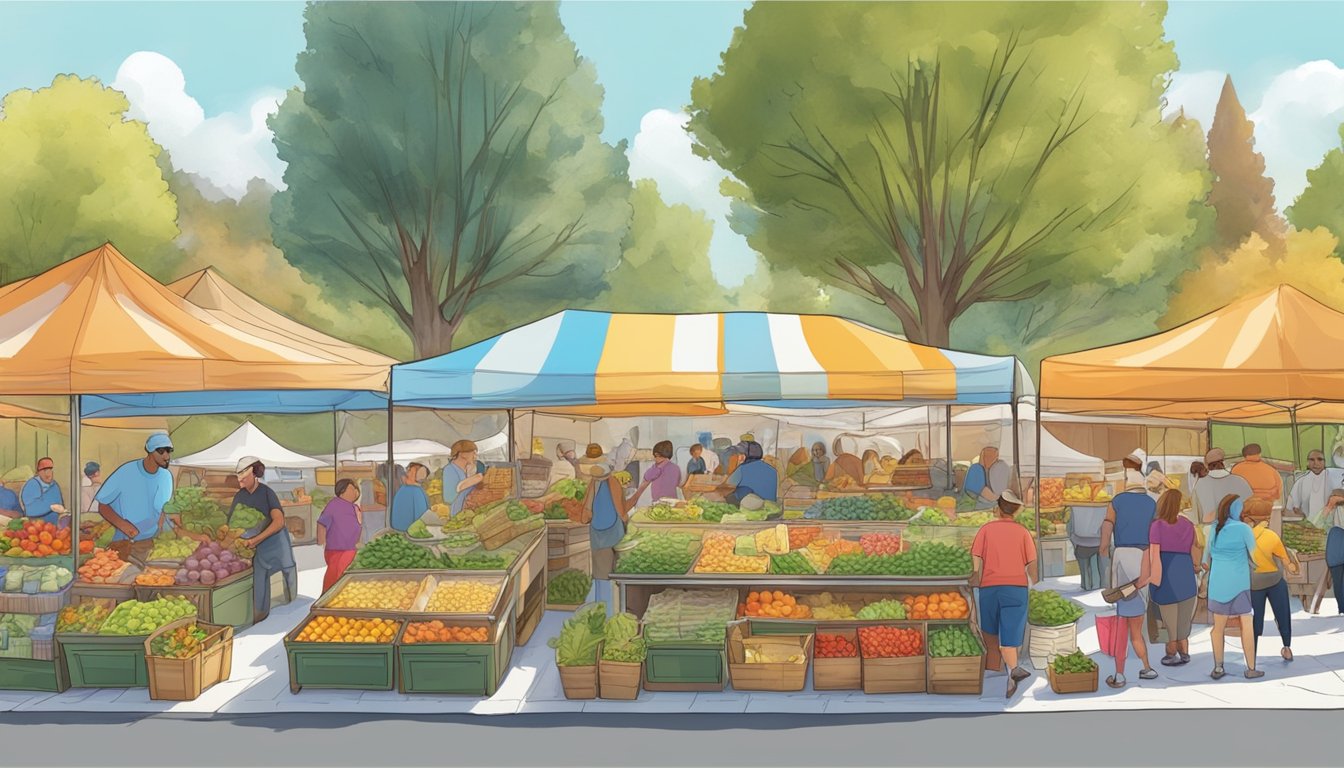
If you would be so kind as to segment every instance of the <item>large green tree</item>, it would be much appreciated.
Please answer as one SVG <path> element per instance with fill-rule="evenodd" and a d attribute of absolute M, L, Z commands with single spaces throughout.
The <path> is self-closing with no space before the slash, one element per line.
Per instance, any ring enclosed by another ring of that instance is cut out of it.
<path fill-rule="evenodd" d="M 709 253 L 714 225 L 704 214 L 685 205 L 670 205 L 664 202 L 654 181 L 643 179 L 636 182 L 631 198 L 633 212 L 630 230 L 625 237 L 620 262 L 605 278 L 609 288 L 592 303 L 593 307 L 611 311 L 656 312 L 702 312 L 723 311 L 729 307 L 724 288 L 713 275 Z"/>
<path fill-rule="evenodd" d="M 296 63 L 303 87 L 290 93 L 271 122 L 280 156 L 288 165 L 273 216 L 276 241 L 291 262 L 331 286 L 358 286 L 365 300 L 386 306 L 411 335 L 416 355 L 439 354 L 460 345 L 458 334 L 477 310 L 489 310 L 513 325 L 601 292 L 603 273 L 616 262 L 630 215 L 627 163 L 622 149 L 600 141 L 602 92 L 591 64 L 581 59 L 559 20 L 556 3 L 316 3 L 305 11 L 307 47 Z"/>
<path fill-rule="evenodd" d="M 0 284 L 35 274 L 110 241 L 143 267 L 156 271 L 167 267 L 175 255 L 177 205 L 157 162 L 162 149 L 151 139 L 144 124 L 124 117 L 129 105 L 124 95 L 93 80 L 62 74 L 50 86 L 36 90 L 16 90 L 5 96 L 0 113 Z"/>
<path fill-rule="evenodd" d="M 1164 4 L 1074 3 L 1031 4 L 979 3 L 818 4 L 766 3 L 751 7 L 715 75 L 694 83 L 691 128 L 699 154 L 712 158 L 741 181 L 754 215 L 734 218 L 734 225 L 765 258 L 881 303 L 913 341 L 948 346 L 954 322 L 984 304 L 1027 300 L 1067 307 L 1078 285 L 1095 285 L 1100 296 L 1170 280 L 1187 265 L 1187 240 L 1198 228 L 1191 211 L 1208 195 L 1202 142 L 1160 120 L 1165 79 L 1178 65 L 1171 43 L 1163 39 Z M 1063 311 L 1050 324 L 1072 323 Z"/>
<path fill-rule="evenodd" d="M 1320 165 L 1307 172 L 1308 186 L 1287 211 L 1288 220 L 1298 229 L 1305 230 L 1323 227 L 1331 231 L 1340 241 L 1344 242 L 1344 146 L 1331 149 L 1324 157 Z M 1335 254 L 1344 260 L 1344 246 L 1336 246 Z M 1341 144 L 1344 145 L 1344 125 L 1340 129 Z"/>

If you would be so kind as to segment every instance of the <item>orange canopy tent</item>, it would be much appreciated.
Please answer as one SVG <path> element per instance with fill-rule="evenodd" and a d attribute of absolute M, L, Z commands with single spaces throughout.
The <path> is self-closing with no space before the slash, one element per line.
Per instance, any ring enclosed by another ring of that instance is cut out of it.
<path fill-rule="evenodd" d="M 382 391 L 385 387 L 389 360 L 370 354 L 357 361 L 344 349 L 333 350 L 310 339 L 284 341 L 271 334 L 249 333 L 185 299 L 146 275 L 109 244 L 59 265 L 0 294 L 0 393 L 32 395 L 147 393 L 222 390 L 326 390 Z"/>
<path fill-rule="evenodd" d="M 1040 388 L 1042 410 L 1058 413 L 1080 413 L 1290 425 L 1299 421 L 1344 422 L 1344 322 L 1344 316 L 1291 286 L 1281 285 L 1271 291 L 1241 300 L 1162 334 L 1111 346 L 1048 358 L 1042 362 Z"/>

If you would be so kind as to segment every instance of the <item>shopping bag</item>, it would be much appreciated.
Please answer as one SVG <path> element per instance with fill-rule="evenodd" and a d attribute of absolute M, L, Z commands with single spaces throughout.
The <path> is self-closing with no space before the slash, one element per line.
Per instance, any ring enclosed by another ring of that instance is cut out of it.
<path fill-rule="evenodd" d="M 1103 615 L 1096 617 L 1095 622 L 1101 652 L 1123 663 L 1127 655 L 1128 645 L 1128 626 L 1126 621 L 1117 615 Z"/>

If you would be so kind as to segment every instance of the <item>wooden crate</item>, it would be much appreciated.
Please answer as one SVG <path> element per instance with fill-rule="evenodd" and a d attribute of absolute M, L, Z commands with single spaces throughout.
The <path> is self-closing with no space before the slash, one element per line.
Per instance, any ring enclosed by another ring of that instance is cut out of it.
<path fill-rule="evenodd" d="M 925 656 L 896 658 L 865 658 L 861 659 L 863 689 L 866 694 L 902 693 L 924 693 L 927 689 L 927 660 Z"/>
<path fill-rule="evenodd" d="M 1053 666 L 1049 666 L 1047 673 L 1051 689 L 1058 694 L 1085 693 L 1092 693 L 1097 691 L 1099 686 L 1099 667 L 1094 666 L 1092 671 L 1088 673 L 1078 673 L 1058 674 L 1054 671 Z"/>
<path fill-rule="evenodd" d="M 813 650 L 813 634 L 752 636 L 749 622 L 741 621 L 729 626 L 726 637 L 726 653 L 731 684 L 734 689 L 746 691 L 794 692 L 803 690 L 806 684 L 808 669 Z M 800 653 L 803 657 L 802 663 L 745 663 L 745 650 L 752 644 L 773 646 L 777 653 Z"/>
<path fill-rule="evenodd" d="M 557 665 L 561 679 L 563 692 L 566 698 L 572 700 L 589 700 L 598 698 L 598 668 L 596 664 L 589 666 L 576 666 L 566 667 Z"/>
<path fill-rule="evenodd" d="M 816 634 L 839 635 L 854 643 L 856 650 L 855 656 L 846 658 L 822 658 L 814 655 L 812 666 L 813 689 L 820 691 L 843 690 L 862 690 L 862 665 L 857 649 L 857 629 L 850 627 L 831 627 L 817 626 Z"/>
<path fill-rule="evenodd" d="M 151 654 L 151 644 L 155 638 L 174 631 L 180 627 L 198 623 L 195 618 L 185 618 L 166 625 L 149 636 L 144 642 L 150 698 L 154 700 L 181 701 L 195 701 L 206 689 L 231 677 L 234 628 L 226 625 L 222 626 L 199 622 L 199 626 L 207 632 L 207 637 L 201 644 L 202 650 L 194 656 L 185 659 L 156 657 Z"/>
<path fill-rule="evenodd" d="M 979 695 L 983 692 L 984 653 L 976 656 L 966 657 L 944 657 L 940 658 L 930 657 L 928 661 L 928 692 L 934 694 Z"/>

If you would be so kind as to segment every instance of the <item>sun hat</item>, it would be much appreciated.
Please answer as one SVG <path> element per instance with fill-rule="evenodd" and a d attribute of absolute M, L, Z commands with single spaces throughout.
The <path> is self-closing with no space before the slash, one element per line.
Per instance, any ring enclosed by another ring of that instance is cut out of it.
<path fill-rule="evenodd" d="M 259 463 L 260 459 L 254 456 L 245 456 L 240 459 L 235 470 L 235 474 L 242 474 L 250 469 L 255 464 Z"/>

